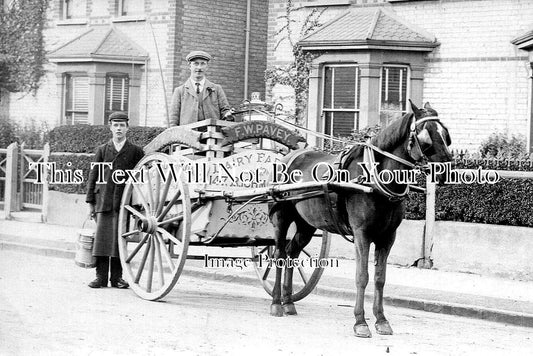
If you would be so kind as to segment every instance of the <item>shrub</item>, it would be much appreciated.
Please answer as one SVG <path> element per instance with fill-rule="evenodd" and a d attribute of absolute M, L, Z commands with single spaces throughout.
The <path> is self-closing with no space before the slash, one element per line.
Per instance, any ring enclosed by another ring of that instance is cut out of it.
<path fill-rule="evenodd" d="M 486 184 L 466 184 L 437 186 L 435 212 L 437 220 L 453 221 L 533 227 L 533 199 L 533 179 L 502 179 L 494 185 Z M 529 160 L 463 159 L 457 159 L 455 168 L 461 168 L 502 170 L 533 171 L 533 161 Z M 412 193 L 406 201 L 407 219 L 425 219 L 425 194 Z M 423 177 L 418 185 L 425 186 Z"/>
<path fill-rule="evenodd" d="M 113 137 L 108 125 L 69 125 L 67 126 L 60 126 L 53 129 L 49 134 L 50 142 L 50 147 L 52 152 L 87 153 L 94 153 L 98 146 L 107 142 Z M 159 127 L 148 127 L 136 126 L 130 128 L 127 135 L 129 140 L 135 144 L 143 147 L 156 137 L 159 133 L 163 132 L 165 128 Z"/>
<path fill-rule="evenodd" d="M 12 143 L 17 141 L 16 134 L 16 127 L 13 122 L 12 122 L 8 120 L 4 121 L 5 120 L 0 120 L 0 148 L 5 148 L 8 146 Z"/>
<path fill-rule="evenodd" d="M 528 156 L 525 136 L 519 135 L 510 135 L 506 132 L 497 132 L 490 135 L 487 139 L 482 142 L 479 150 L 482 158 L 512 159 L 518 159 L 526 157 Z"/>
<path fill-rule="evenodd" d="M 57 127 L 49 133 L 51 152 L 50 162 L 56 162 L 56 169 L 67 171 L 82 170 L 84 178 L 82 184 L 55 184 L 50 186 L 50 189 L 61 192 L 82 194 L 86 192 L 86 186 L 90 169 L 90 164 L 93 160 L 93 154 L 98 146 L 107 142 L 113 137 L 107 125 L 70 125 Z M 157 127 L 148 127 L 136 126 L 130 128 L 127 134 L 128 140 L 142 147 L 143 147 L 155 138 L 159 133 L 163 132 L 165 128 Z"/>
<path fill-rule="evenodd" d="M 4 121 L 0 121 L 0 147 L 5 148 L 15 141 L 19 144 L 25 143 L 25 147 L 31 149 L 39 149 L 44 147 L 45 142 L 47 142 L 49 130 L 46 122 L 40 123 L 39 124 L 34 120 L 32 120 L 27 124 L 23 126 L 9 120 Z"/>

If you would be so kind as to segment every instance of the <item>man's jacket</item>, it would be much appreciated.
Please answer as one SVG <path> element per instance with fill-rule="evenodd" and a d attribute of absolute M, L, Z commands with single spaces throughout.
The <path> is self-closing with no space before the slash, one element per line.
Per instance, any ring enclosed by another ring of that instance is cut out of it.
<path fill-rule="evenodd" d="M 143 149 L 140 147 L 131 143 L 127 139 L 121 150 L 118 153 L 111 139 L 109 142 L 98 147 L 95 155 L 94 162 L 112 162 L 112 170 L 108 168 L 100 168 L 103 172 L 103 178 L 106 183 L 98 184 L 98 167 L 95 166 L 90 172 L 88 182 L 88 189 L 86 197 L 86 202 L 95 204 L 95 212 L 119 211 L 120 204 L 125 184 L 116 184 L 112 179 L 112 172 L 118 169 L 125 171 L 133 169 L 137 163 L 141 160 L 144 155 Z M 128 179 L 126 173 L 123 177 L 119 175 L 119 178 Z"/>
<path fill-rule="evenodd" d="M 226 97 L 226 95 L 220 85 L 213 83 L 206 79 L 203 91 L 199 94 L 196 93 L 196 87 L 192 84 L 189 78 L 184 84 L 175 89 L 172 99 L 170 118 L 170 126 L 184 125 L 207 119 L 222 119 L 227 111 L 231 110 Z"/>

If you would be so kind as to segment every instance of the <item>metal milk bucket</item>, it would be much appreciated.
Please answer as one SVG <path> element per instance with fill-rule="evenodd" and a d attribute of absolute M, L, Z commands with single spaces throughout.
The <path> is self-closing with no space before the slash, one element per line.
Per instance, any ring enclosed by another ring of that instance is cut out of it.
<path fill-rule="evenodd" d="M 78 230 L 78 236 L 76 248 L 75 261 L 76 265 L 85 268 L 92 268 L 96 266 L 96 258 L 92 255 L 92 251 L 94 239 L 96 228 L 94 221 L 90 219 L 86 219 L 82 226 L 82 229 Z"/>

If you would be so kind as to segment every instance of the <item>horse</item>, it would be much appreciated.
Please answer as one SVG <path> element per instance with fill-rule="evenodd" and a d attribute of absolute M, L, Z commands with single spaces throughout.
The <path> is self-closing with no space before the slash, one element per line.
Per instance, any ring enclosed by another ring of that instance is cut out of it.
<path fill-rule="evenodd" d="M 383 311 L 383 294 L 388 256 L 395 239 L 397 229 L 405 215 L 404 201 L 410 186 L 400 181 L 385 182 L 379 179 L 381 170 L 412 170 L 428 162 L 447 162 L 453 159 L 448 147 L 451 143 L 449 132 L 438 118 L 438 113 L 427 103 L 420 109 L 410 101 L 412 112 L 394 121 L 366 143 L 352 146 L 341 158 L 321 151 L 305 150 L 295 151 L 286 158 L 288 172 L 298 169 L 303 172 L 304 182 L 313 179 L 312 170 L 318 163 L 321 167 L 324 162 L 348 171 L 352 182 L 357 182 L 364 178 L 372 177 L 369 184 L 374 188 L 371 194 L 353 190 L 339 191 L 327 191 L 322 195 L 293 200 L 277 201 L 270 209 L 270 219 L 274 229 L 275 249 L 273 258 L 296 259 L 302 250 L 310 241 L 315 231 L 319 229 L 338 234 L 353 236 L 356 261 L 356 296 L 354 333 L 359 337 L 372 337 L 364 315 L 364 293 L 369 280 L 368 265 L 370 244 L 375 244 L 375 286 L 373 310 L 376 320 L 375 327 L 378 334 L 392 335 L 393 331 Z M 277 266 L 270 313 L 274 316 L 293 315 L 297 314 L 292 298 L 292 283 L 293 269 L 291 265 L 285 268 L 283 286 L 283 297 L 281 288 L 282 266 Z M 287 246 L 286 240 L 287 231 L 293 222 L 296 226 L 295 235 Z"/>

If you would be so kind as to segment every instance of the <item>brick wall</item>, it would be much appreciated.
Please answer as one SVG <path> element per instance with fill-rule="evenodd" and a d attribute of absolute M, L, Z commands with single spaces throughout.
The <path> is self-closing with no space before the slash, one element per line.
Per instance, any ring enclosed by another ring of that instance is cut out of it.
<path fill-rule="evenodd" d="M 214 2 L 207 0 L 183 0 L 182 34 L 178 50 L 181 55 L 181 64 L 177 69 L 178 86 L 188 78 L 190 74 L 188 63 L 184 60 L 189 51 L 201 49 L 206 51 L 212 55 L 213 59 L 210 63 L 207 77 L 212 81 L 223 86 L 231 106 L 235 106 L 241 103 L 244 98 L 245 33 L 246 27 L 246 1 L 238 0 L 222 0 Z M 264 15 L 267 11 L 266 1 L 253 0 L 252 4 L 251 21 L 249 75 L 249 92 L 254 91 L 264 92 L 264 71 L 266 67 L 266 35 L 267 19 Z"/>
<path fill-rule="evenodd" d="M 496 130 L 507 130 L 511 132 L 525 134 L 528 130 L 529 101 L 531 94 L 529 86 L 530 66 L 526 52 L 518 49 L 509 41 L 531 29 L 533 16 L 533 1 L 527 0 L 442 0 L 438 1 L 411 1 L 388 3 L 384 5 L 405 20 L 434 35 L 441 44 L 426 60 L 426 69 L 424 75 L 424 100 L 432 103 L 451 130 L 455 148 L 477 149 L 481 141 Z M 278 17 L 285 12 L 283 0 L 275 0 L 270 2 L 269 17 L 268 66 L 284 64 L 292 58 L 289 47 L 283 46 L 273 50 L 277 40 L 273 36 L 283 23 Z M 322 17 L 324 22 L 350 9 L 375 6 L 374 1 L 356 0 L 349 6 L 330 6 Z M 275 88 L 269 94 L 273 101 L 290 97 L 290 90 L 286 88 Z M 304 8 L 297 12 L 293 29 L 297 30 L 311 8 Z"/>

